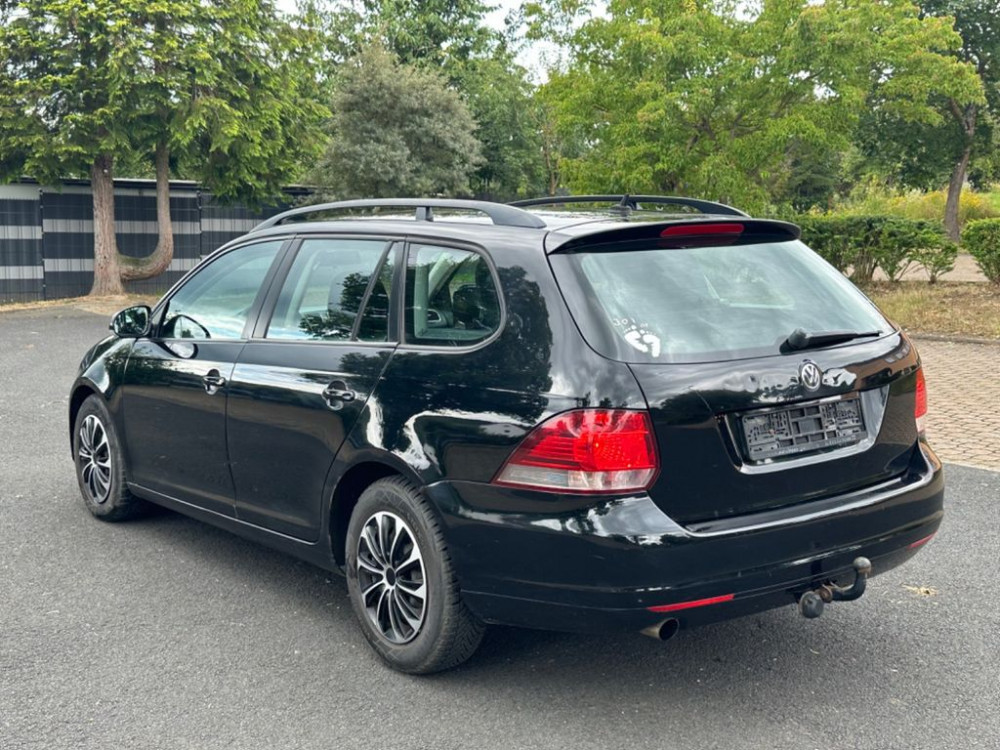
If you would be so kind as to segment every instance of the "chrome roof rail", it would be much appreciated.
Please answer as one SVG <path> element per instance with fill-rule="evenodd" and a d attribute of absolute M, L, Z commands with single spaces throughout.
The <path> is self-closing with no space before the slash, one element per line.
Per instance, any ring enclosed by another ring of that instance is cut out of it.
<path fill-rule="evenodd" d="M 415 221 L 434 221 L 434 208 L 459 210 L 482 213 L 489 217 L 494 225 L 503 226 L 533 228 L 543 228 L 547 225 L 543 220 L 529 212 L 511 205 L 487 201 L 447 199 L 389 198 L 387 199 L 367 199 L 342 201 L 295 208 L 276 215 L 259 224 L 250 231 L 255 232 L 283 224 L 288 220 L 310 214 L 373 208 L 412 208 L 415 212 L 414 217 Z"/>

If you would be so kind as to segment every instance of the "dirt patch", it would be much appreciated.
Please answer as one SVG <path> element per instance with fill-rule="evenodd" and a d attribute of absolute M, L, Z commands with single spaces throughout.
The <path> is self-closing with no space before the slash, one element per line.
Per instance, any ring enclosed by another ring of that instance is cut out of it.
<path fill-rule="evenodd" d="M 937 595 L 938 591 L 932 587 L 920 586 L 913 586 L 904 584 L 902 588 L 915 595 L 921 597 L 931 597 Z"/>
<path fill-rule="evenodd" d="M 977 337 L 1000 340 L 1000 286 L 987 283 L 943 281 L 933 285 L 925 282 L 875 283 L 864 289 L 887 316 L 905 329 L 916 332 Z"/>
<path fill-rule="evenodd" d="M 81 311 L 110 316 L 122 309 L 130 306 L 144 304 L 152 306 L 157 301 L 158 297 L 145 295 L 114 295 L 116 296 L 95 297 L 91 296 L 21 303 L 0 304 L 0 313 L 6 312 L 64 307 Z"/>

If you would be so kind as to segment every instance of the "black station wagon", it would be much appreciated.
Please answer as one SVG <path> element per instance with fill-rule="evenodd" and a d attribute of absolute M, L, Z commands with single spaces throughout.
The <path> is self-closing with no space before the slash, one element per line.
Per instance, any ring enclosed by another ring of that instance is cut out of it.
<path fill-rule="evenodd" d="M 399 671 L 423 674 L 457 665 L 475 652 L 487 623 L 576 631 L 635 630 L 666 640 L 680 629 L 794 603 L 806 617 L 818 616 L 827 602 L 861 596 L 868 578 L 908 560 L 936 531 L 944 513 L 941 465 L 925 440 L 926 389 L 917 352 L 907 337 L 838 272 L 805 246 L 791 223 L 754 219 L 726 205 L 686 198 L 589 196 L 505 204 L 450 200 L 354 201 L 295 209 L 274 217 L 206 258 L 153 307 L 132 307 L 113 317 L 112 335 L 86 353 L 72 388 L 69 419 L 73 454 L 85 506 L 98 518 L 121 521 L 146 500 L 166 506 L 332 570 L 343 570 L 360 627 L 378 655 Z"/>

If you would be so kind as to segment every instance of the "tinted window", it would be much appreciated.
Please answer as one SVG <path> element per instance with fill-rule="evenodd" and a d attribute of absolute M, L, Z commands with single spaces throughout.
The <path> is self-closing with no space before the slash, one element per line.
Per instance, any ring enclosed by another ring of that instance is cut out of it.
<path fill-rule="evenodd" d="M 392 280 L 395 266 L 394 251 L 386 255 L 374 281 L 371 285 L 362 315 L 358 331 L 358 339 L 364 341 L 387 341 L 389 337 L 389 318 L 391 307 Z"/>
<path fill-rule="evenodd" d="M 888 333 L 892 328 L 876 309 L 846 278 L 798 241 L 735 246 L 580 253 L 550 256 L 559 279 L 579 284 L 582 288 L 573 312 L 590 344 L 606 355 L 632 362 L 695 362 L 777 354 L 782 343 L 798 327 L 810 332 L 839 330 Z"/>
<path fill-rule="evenodd" d="M 252 306 L 269 269 L 284 241 L 276 241 L 250 245 L 228 252 L 197 271 L 167 303 L 160 334 L 165 338 L 192 338 L 235 339 L 241 338 Z"/>
<path fill-rule="evenodd" d="M 373 277 L 386 248 L 384 240 L 314 239 L 304 241 L 285 280 L 266 335 L 273 339 L 304 339 L 334 341 L 351 339 L 358 314 Z M 379 301 L 383 309 L 383 323 L 387 323 L 388 289 L 388 285 L 380 292 Z"/>
<path fill-rule="evenodd" d="M 406 279 L 406 306 L 405 321 L 407 341 L 411 343 L 445 346 L 467 346 L 483 340 L 498 329 L 500 322 L 500 307 L 497 289 L 492 272 L 486 259 L 478 253 L 451 248 L 417 245 L 410 248 Z"/>

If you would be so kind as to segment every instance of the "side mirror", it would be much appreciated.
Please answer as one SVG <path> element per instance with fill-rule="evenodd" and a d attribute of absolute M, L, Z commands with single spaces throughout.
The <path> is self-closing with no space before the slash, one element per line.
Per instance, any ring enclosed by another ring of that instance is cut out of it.
<path fill-rule="evenodd" d="M 148 335 L 150 329 L 151 315 L 151 308 L 146 305 L 138 305 L 121 310 L 112 318 L 109 328 L 118 336 L 122 338 L 138 338 Z"/>

